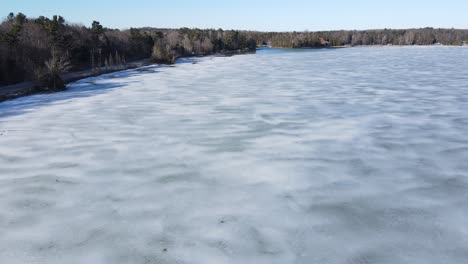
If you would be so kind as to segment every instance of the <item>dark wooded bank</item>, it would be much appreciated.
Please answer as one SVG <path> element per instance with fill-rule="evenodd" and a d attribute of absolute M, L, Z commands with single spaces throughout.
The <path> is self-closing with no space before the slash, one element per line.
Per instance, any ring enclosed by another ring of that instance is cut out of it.
<path fill-rule="evenodd" d="M 64 73 L 60 76 L 64 83 L 70 83 L 82 79 L 91 77 L 123 70 L 136 68 L 152 64 L 152 62 L 149 58 L 145 60 L 143 60 L 112 66 L 114 67 L 102 67 L 99 69 L 93 69 L 71 72 Z M 43 87 L 39 87 L 37 82 L 33 81 L 29 81 L 7 86 L 0 87 L 0 102 L 13 99 L 20 97 L 42 92 L 54 92 L 52 91 L 48 91 Z"/>

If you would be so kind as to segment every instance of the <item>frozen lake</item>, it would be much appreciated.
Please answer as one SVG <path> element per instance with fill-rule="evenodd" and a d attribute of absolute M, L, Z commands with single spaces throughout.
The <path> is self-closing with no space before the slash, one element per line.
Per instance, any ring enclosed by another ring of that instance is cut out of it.
<path fill-rule="evenodd" d="M 261 50 L 255 55 L 188 60 L 173 67 L 149 67 L 78 81 L 67 92 L 32 96 L 0 103 L 0 263 L 17 264 L 176 263 L 187 264 L 252 263 L 259 264 L 364 263 L 461 264 L 468 260 L 468 47 L 386 47 L 330 50 Z"/>

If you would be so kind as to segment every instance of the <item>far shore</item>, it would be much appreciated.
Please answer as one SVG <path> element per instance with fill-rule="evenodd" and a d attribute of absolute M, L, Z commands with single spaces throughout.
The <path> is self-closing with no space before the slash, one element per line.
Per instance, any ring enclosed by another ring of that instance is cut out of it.
<path fill-rule="evenodd" d="M 326 49 L 335 49 L 350 48 L 371 47 L 468 47 L 468 45 L 437 45 L 433 44 L 435 45 L 353 45 L 335 46 L 331 46 L 311 47 L 300 47 L 296 48 L 284 47 L 266 46 L 262 46 L 259 48 L 264 48 L 283 49 L 304 50 Z"/>

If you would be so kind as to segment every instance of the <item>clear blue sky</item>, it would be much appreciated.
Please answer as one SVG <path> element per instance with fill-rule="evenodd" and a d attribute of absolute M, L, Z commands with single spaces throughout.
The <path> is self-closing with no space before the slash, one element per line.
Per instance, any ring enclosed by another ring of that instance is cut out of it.
<path fill-rule="evenodd" d="M 64 16 L 68 22 L 81 23 L 88 25 L 94 20 L 99 20 L 105 27 L 120 28 L 139 27 L 144 26 L 177 28 L 186 26 L 187 27 L 237 29 L 247 29 L 267 31 L 285 31 L 355 29 L 433 27 L 456 28 L 468 28 L 468 0 L 335 0 L 329 1 L 293 0 L 271 1 L 255 0 L 163 0 L 71 0 L 0 0 L 0 7 L 1 15 L 5 17 L 10 12 L 22 12 L 31 17 L 36 17 L 40 15 L 50 16 L 57 14 Z"/>

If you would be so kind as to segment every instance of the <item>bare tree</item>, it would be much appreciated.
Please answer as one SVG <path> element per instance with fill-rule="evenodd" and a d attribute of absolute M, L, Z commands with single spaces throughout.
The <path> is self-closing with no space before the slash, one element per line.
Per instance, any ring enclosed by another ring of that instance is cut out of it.
<path fill-rule="evenodd" d="M 213 45 L 210 39 L 209 38 L 205 38 L 201 44 L 202 52 L 205 54 L 209 54 L 211 53 L 213 49 Z"/>
<path fill-rule="evenodd" d="M 167 44 L 171 46 L 172 47 L 176 47 L 178 45 L 179 39 L 179 33 L 176 31 L 171 31 L 167 34 L 166 38 L 167 40 Z"/>
<path fill-rule="evenodd" d="M 69 70 L 71 66 L 68 58 L 63 55 L 59 55 L 54 49 L 51 53 L 52 57 L 45 62 L 45 72 L 43 78 L 44 83 L 45 87 L 44 90 L 48 90 L 52 91 L 61 90 L 65 89 L 65 84 L 62 79 L 61 75 Z"/>
<path fill-rule="evenodd" d="M 193 46 L 191 41 L 188 35 L 186 33 L 182 41 L 182 45 L 187 55 L 192 55 L 193 50 Z"/>

